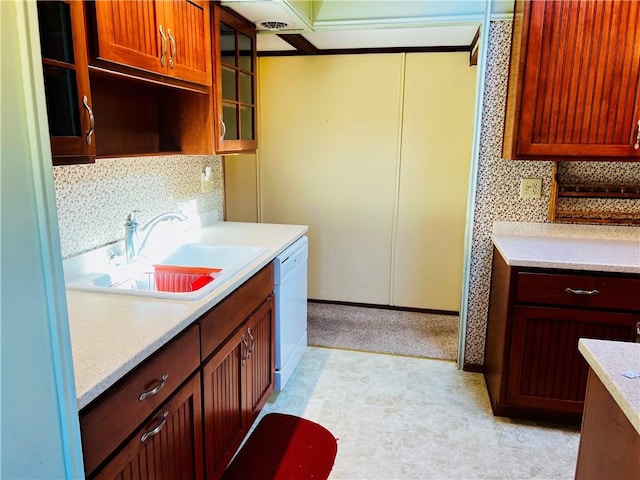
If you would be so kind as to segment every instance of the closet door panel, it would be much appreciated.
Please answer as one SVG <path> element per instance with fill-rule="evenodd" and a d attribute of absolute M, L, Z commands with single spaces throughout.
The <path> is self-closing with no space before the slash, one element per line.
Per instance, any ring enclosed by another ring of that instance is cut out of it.
<path fill-rule="evenodd" d="M 392 304 L 398 306 L 441 310 L 458 311 L 460 306 L 466 214 L 475 104 L 476 67 L 469 67 L 468 54 L 462 53 L 426 53 L 406 54 L 405 85 L 397 231 L 394 260 Z"/>
<path fill-rule="evenodd" d="M 264 57 L 259 59 L 260 165 L 261 216 L 262 222 L 304 224 L 309 225 L 309 298 L 381 304 L 389 304 L 392 232 L 396 186 L 401 103 L 402 59 L 401 54 Z"/>

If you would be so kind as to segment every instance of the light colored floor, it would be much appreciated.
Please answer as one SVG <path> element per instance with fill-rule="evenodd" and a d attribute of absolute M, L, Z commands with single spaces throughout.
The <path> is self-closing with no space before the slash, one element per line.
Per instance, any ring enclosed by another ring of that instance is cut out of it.
<path fill-rule="evenodd" d="M 578 429 L 543 426 L 530 422 L 519 422 L 492 416 L 482 374 L 458 371 L 454 362 L 323 348 L 309 347 L 302 360 L 283 392 L 273 394 L 262 413 L 275 412 L 294 414 L 322 424 L 338 438 L 338 453 L 330 479 L 464 479 L 483 478 L 506 479 L 573 479 L 579 438 Z"/>

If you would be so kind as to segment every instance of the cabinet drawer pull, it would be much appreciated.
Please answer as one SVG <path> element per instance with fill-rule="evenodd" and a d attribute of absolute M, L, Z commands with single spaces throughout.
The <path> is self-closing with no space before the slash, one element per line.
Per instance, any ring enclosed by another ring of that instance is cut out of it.
<path fill-rule="evenodd" d="M 166 424 L 166 420 L 168 415 L 168 411 L 165 411 L 158 420 L 159 420 L 158 425 L 151 430 L 147 432 L 143 433 L 140 439 L 143 443 L 149 438 L 158 434 Z"/>
<path fill-rule="evenodd" d="M 640 149 L 640 120 L 639 118 L 638 123 L 637 133 L 636 142 L 633 149 L 637 150 Z"/>
<path fill-rule="evenodd" d="M 88 100 L 85 94 L 82 99 L 82 102 L 89 115 L 89 121 L 90 125 L 86 135 L 86 141 L 87 145 L 91 145 L 92 141 L 92 136 L 94 132 L 95 128 L 95 121 L 94 114 L 91 108 L 88 104 Z"/>
<path fill-rule="evenodd" d="M 243 353 L 242 360 L 241 362 L 243 367 L 245 365 L 247 360 L 249 357 L 249 347 L 248 343 L 244 334 L 242 334 L 242 342 L 244 346 L 244 350 L 246 354 Z"/>
<path fill-rule="evenodd" d="M 255 339 L 252 333 L 251 328 L 248 328 L 248 335 L 251 341 L 251 345 L 249 350 L 248 353 L 248 358 L 250 359 L 255 346 Z"/>
<path fill-rule="evenodd" d="M 167 31 L 168 36 L 171 44 L 171 54 L 169 58 L 169 65 L 173 70 L 174 65 L 174 61 L 176 57 L 177 53 L 177 47 L 175 39 L 172 35 L 171 32 L 170 27 Z"/>
<path fill-rule="evenodd" d="M 165 384 L 165 383 L 168 378 L 168 374 L 166 372 L 161 378 L 158 384 L 152 389 L 148 391 L 143 392 L 139 397 L 139 401 L 142 401 L 148 397 L 152 396 L 156 394 L 162 389 Z"/>
<path fill-rule="evenodd" d="M 226 125 L 223 119 L 222 114 L 220 117 L 221 132 L 220 137 L 221 142 L 223 140 L 226 134 Z"/>
<path fill-rule="evenodd" d="M 584 296 L 591 296 L 598 295 L 600 292 L 596 289 L 592 290 L 588 290 L 574 289 L 568 287 L 564 289 L 566 293 Z"/>
<path fill-rule="evenodd" d="M 165 67 L 165 62 L 167 51 L 167 38 L 163 30 L 163 29 L 162 25 L 159 25 L 159 29 L 162 40 L 163 49 L 162 52 L 160 59 L 161 66 Z"/>

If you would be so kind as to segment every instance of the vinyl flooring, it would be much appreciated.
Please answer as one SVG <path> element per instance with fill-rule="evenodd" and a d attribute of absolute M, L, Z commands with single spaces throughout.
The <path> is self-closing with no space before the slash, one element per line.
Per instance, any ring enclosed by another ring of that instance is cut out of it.
<path fill-rule="evenodd" d="M 499 418 L 492 415 L 483 376 L 458 370 L 454 362 L 326 348 L 309 347 L 284 391 L 272 395 L 261 414 L 274 411 L 301 416 L 326 426 L 338 439 L 338 453 L 330 478 L 338 479 L 573 479 L 579 439 L 579 429 Z"/>

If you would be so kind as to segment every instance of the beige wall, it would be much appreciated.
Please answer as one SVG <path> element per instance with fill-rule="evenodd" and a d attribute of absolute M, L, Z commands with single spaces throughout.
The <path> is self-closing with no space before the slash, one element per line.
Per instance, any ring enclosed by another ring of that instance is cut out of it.
<path fill-rule="evenodd" d="M 400 173 L 398 188 L 399 199 L 395 240 L 392 305 L 458 311 L 460 306 L 463 266 L 465 228 L 476 90 L 476 68 L 469 66 L 467 53 L 433 53 L 429 54 L 408 54 L 406 60 Z"/>
<path fill-rule="evenodd" d="M 225 211 L 225 220 L 229 221 L 246 222 L 258 222 L 258 199 L 256 158 L 256 154 L 243 154 L 235 155 L 225 156 L 223 161 L 224 169 Z"/>
<path fill-rule="evenodd" d="M 310 241 L 309 298 L 450 310 L 459 310 L 463 251 L 464 228 L 475 90 L 475 68 L 469 68 L 467 53 L 434 53 L 261 58 L 259 62 L 260 166 L 261 212 L 263 222 L 308 224 Z"/>
<path fill-rule="evenodd" d="M 261 58 L 259 64 L 259 113 L 261 214 L 262 222 L 308 224 L 310 248 L 309 267 L 309 298 L 381 304 L 389 304 L 392 234 L 399 131 L 402 56 L 398 55 L 347 55 L 338 56 Z"/>

